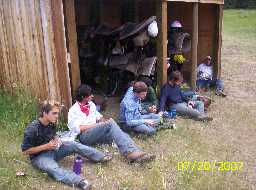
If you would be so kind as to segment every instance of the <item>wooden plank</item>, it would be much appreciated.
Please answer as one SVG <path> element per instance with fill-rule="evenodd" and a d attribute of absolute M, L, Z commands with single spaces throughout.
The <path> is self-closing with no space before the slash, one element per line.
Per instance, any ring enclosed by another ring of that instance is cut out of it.
<path fill-rule="evenodd" d="M 181 2 L 196 3 L 196 2 L 199 3 L 209 3 L 220 4 L 224 4 L 224 0 L 168 0 L 166 1 L 175 2 Z"/>
<path fill-rule="evenodd" d="M 60 81 L 59 85 L 61 98 L 61 102 L 63 102 L 66 107 L 64 114 L 67 115 L 68 108 L 70 107 L 72 102 L 71 95 L 70 81 L 68 65 L 67 58 L 66 39 L 65 37 L 64 16 L 62 0 L 53 0 L 55 1 L 51 1 L 52 19 L 52 23 L 54 36 L 54 43 L 56 54 L 57 69 L 56 71 L 58 74 L 58 80 Z"/>
<path fill-rule="evenodd" d="M 191 85 L 192 89 L 196 90 L 196 78 L 197 76 L 196 71 L 197 65 L 198 59 L 197 61 L 198 50 L 197 52 L 198 44 L 198 3 L 193 3 L 193 24 L 192 41 L 192 57 L 191 74 Z"/>
<path fill-rule="evenodd" d="M 157 5 L 157 15 L 159 27 L 159 33 L 157 43 L 157 55 L 158 59 L 157 68 L 157 83 L 158 89 L 157 87 L 158 94 L 161 87 L 167 80 L 167 66 L 166 62 L 167 56 L 167 2 L 165 1 L 161 2 L 158 2 Z"/>
<path fill-rule="evenodd" d="M 199 0 L 168 0 L 166 1 L 175 2 L 186 2 L 190 3 L 199 2 Z"/>
<path fill-rule="evenodd" d="M 206 3 L 219 4 L 224 4 L 224 0 L 199 0 L 200 3 Z"/>
<path fill-rule="evenodd" d="M 34 73 L 34 67 L 33 63 L 35 58 L 33 52 L 33 48 L 31 45 L 32 36 L 31 32 L 29 16 L 30 18 L 30 15 L 29 6 L 26 1 L 23 0 L 19 1 L 19 2 L 21 17 L 21 23 L 22 21 L 21 28 L 22 26 L 21 31 L 22 32 L 25 51 L 24 52 L 25 59 L 23 61 L 24 67 L 24 74 L 25 74 L 24 78 L 26 78 L 26 84 L 24 84 L 25 89 L 29 89 L 32 93 L 32 94 L 36 95 L 36 91 L 38 90 L 32 87 L 36 87 L 37 85 L 34 80 L 33 77 L 37 76 L 32 74 Z"/>
<path fill-rule="evenodd" d="M 220 79 L 221 75 L 221 56 L 222 40 L 222 36 L 223 20 L 223 5 L 218 5 L 217 10 L 217 24 L 216 41 L 216 62 L 214 67 L 215 73 L 215 77 L 218 79 Z"/>
<path fill-rule="evenodd" d="M 71 80 L 72 94 L 74 97 L 75 91 L 81 83 L 80 78 L 79 58 L 78 55 L 77 38 L 75 10 L 75 4 L 74 0 L 64 0 L 64 11 L 66 27 L 67 47 L 70 54 L 71 60 Z"/>
<path fill-rule="evenodd" d="M 49 98 L 59 100 L 60 95 L 59 90 L 60 92 L 59 88 L 58 73 L 56 72 L 57 68 L 56 63 L 55 48 L 53 42 L 53 31 L 51 21 L 52 20 L 51 13 L 52 15 L 51 8 L 51 0 L 40 0 L 40 11 L 42 26 L 43 37 L 44 43 L 44 49 L 46 61 L 46 70 L 48 78 L 48 86 Z"/>
<path fill-rule="evenodd" d="M 6 67 L 6 55 L 5 38 L 5 23 L 3 14 L 4 14 L 3 4 L 3 0 L 0 0 L 0 57 L 1 75 L 1 86 L 4 87 L 6 86 L 7 82 L 8 74 L 6 70 L 7 70 Z"/>
<path fill-rule="evenodd" d="M 45 53 L 44 48 L 43 33 L 41 20 L 40 9 L 40 1 L 36 0 L 35 1 L 35 13 L 34 11 L 35 25 L 34 30 L 36 38 L 36 42 L 35 40 L 37 52 L 38 58 L 38 70 L 40 74 L 40 78 L 42 87 L 42 92 L 40 93 L 40 97 L 43 98 L 48 97 L 49 93 L 48 79 L 47 75 Z"/>

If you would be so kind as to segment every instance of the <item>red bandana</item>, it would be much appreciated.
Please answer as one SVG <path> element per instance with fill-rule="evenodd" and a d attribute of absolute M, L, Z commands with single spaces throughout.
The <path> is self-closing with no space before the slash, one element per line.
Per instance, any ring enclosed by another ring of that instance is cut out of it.
<path fill-rule="evenodd" d="M 86 105 L 79 102 L 78 103 L 82 112 L 86 114 L 87 117 L 89 114 L 90 108 L 89 104 L 86 104 Z"/>

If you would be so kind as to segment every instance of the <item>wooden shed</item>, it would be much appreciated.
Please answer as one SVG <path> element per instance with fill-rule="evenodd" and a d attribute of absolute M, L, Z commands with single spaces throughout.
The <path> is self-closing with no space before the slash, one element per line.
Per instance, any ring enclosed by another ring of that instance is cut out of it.
<path fill-rule="evenodd" d="M 54 98 L 64 103 L 68 108 L 72 103 L 72 94 L 81 82 L 77 40 L 77 27 L 85 25 L 92 24 L 92 22 L 107 23 L 113 26 L 117 26 L 129 20 L 140 21 L 153 15 L 157 16 L 159 28 L 159 34 L 157 40 L 157 50 L 158 64 L 157 71 L 158 85 L 163 84 L 167 78 L 165 61 L 167 57 L 167 31 L 171 21 L 180 20 L 183 25 L 185 30 L 192 35 L 192 45 L 191 52 L 185 55 L 190 61 L 185 65 L 184 70 L 185 75 L 190 79 L 192 88 L 195 88 L 196 72 L 196 66 L 207 54 L 213 57 L 215 73 L 217 77 L 220 77 L 221 69 L 221 63 L 222 21 L 224 0 L 7 0 L 0 0 L 0 84 L 2 88 L 10 88 L 15 84 L 20 85 L 29 91 L 38 98 Z"/>

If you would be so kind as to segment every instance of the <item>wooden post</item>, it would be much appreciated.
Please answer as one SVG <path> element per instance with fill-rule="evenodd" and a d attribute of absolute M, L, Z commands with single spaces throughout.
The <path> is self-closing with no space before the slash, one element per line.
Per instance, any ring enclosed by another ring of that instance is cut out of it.
<path fill-rule="evenodd" d="M 197 72 L 196 74 L 197 62 L 198 61 L 197 58 L 198 54 L 197 50 L 198 46 L 198 8 L 199 4 L 197 3 L 193 3 L 193 24 L 192 41 L 192 58 L 191 75 L 191 86 L 194 91 L 196 88 L 196 82 Z"/>
<path fill-rule="evenodd" d="M 56 58 L 57 66 L 56 71 L 58 75 L 60 93 L 61 97 L 61 102 L 65 103 L 66 109 L 65 111 L 64 109 L 64 115 L 67 116 L 67 112 L 69 107 L 70 107 L 72 102 L 71 98 L 71 94 L 70 81 L 68 65 L 67 56 L 66 40 L 65 31 L 64 20 L 63 5 L 62 0 L 53 0 L 55 1 L 51 1 L 52 19 L 52 24 L 54 36 L 54 43 L 56 54 Z"/>
<path fill-rule="evenodd" d="M 157 1 L 157 16 L 159 28 L 159 31 L 157 43 L 157 56 L 158 60 L 157 65 L 157 94 L 159 94 L 161 86 L 167 81 L 167 66 L 166 62 L 167 56 L 167 1 L 165 0 L 160 0 L 162 1 Z"/>
<path fill-rule="evenodd" d="M 214 65 L 215 77 L 218 79 L 220 79 L 221 75 L 221 55 L 222 39 L 222 34 L 223 18 L 223 5 L 217 5 L 217 27 L 216 45 L 215 49 L 216 53 L 216 61 Z"/>
<path fill-rule="evenodd" d="M 74 93 L 76 89 L 77 89 L 81 82 L 80 79 L 79 59 L 78 55 L 77 38 L 76 24 L 75 13 L 75 5 L 74 0 L 64 0 L 64 11 L 66 28 L 67 46 L 69 54 L 70 52 L 71 64 L 71 77 L 72 94 L 74 97 Z"/>

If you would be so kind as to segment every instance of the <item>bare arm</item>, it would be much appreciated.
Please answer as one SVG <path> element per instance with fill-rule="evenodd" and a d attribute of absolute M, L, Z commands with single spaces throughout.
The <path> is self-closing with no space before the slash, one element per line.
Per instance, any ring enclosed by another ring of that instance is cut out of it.
<path fill-rule="evenodd" d="M 39 153 L 43 151 L 49 150 L 53 150 L 57 148 L 55 147 L 57 147 L 59 142 L 57 141 L 59 140 L 51 140 L 49 143 L 34 147 L 28 149 L 22 152 L 26 155 L 31 155 Z"/>
<path fill-rule="evenodd" d="M 92 124 L 84 125 L 81 125 L 79 126 L 80 130 L 80 134 L 81 133 L 85 131 L 95 127 L 96 125 L 96 123 Z"/>

